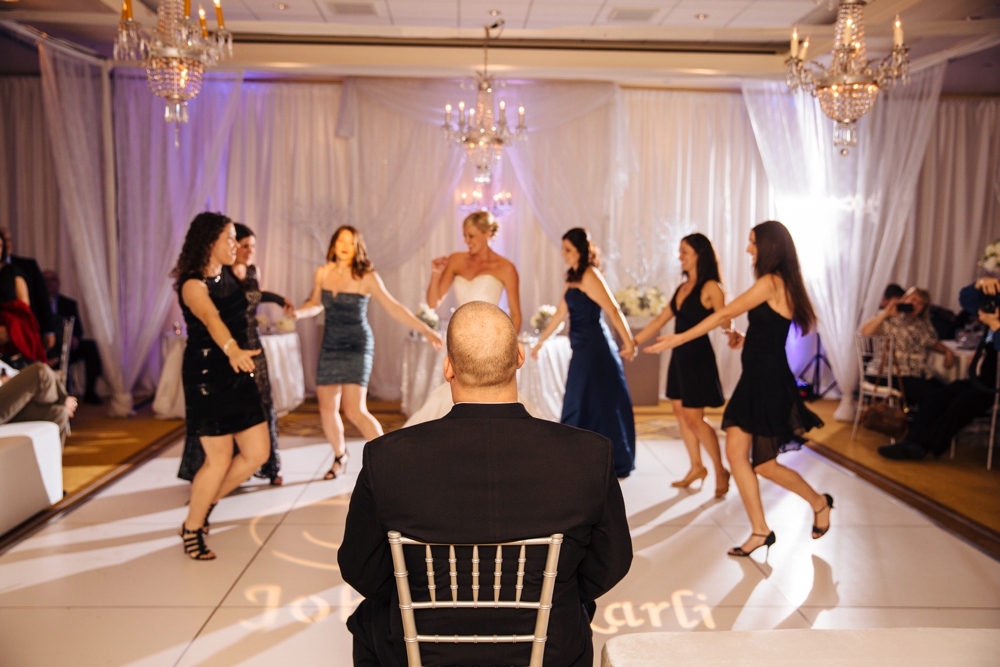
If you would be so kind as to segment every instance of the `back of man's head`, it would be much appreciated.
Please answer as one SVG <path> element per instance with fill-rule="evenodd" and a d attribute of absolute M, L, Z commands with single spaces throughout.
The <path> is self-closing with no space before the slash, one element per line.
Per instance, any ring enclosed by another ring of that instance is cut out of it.
<path fill-rule="evenodd" d="M 447 351 L 454 373 L 454 380 L 464 389 L 489 391 L 502 389 L 515 383 L 518 364 L 518 344 L 516 332 L 510 319 L 502 310 L 492 304 L 477 301 L 468 303 L 455 311 L 449 323 L 447 334 Z"/>

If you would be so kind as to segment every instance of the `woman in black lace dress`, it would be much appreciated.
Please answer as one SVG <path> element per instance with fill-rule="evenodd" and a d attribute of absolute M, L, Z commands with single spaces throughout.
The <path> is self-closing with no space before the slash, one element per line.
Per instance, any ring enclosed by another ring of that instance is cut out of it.
<path fill-rule="evenodd" d="M 236 259 L 235 227 L 228 218 L 219 213 L 200 213 L 192 222 L 173 273 L 188 331 L 188 340 L 183 359 L 182 374 L 185 395 L 187 432 L 198 440 L 188 439 L 184 459 L 189 460 L 192 446 L 199 449 L 204 462 L 193 476 L 188 514 L 180 530 L 186 552 L 193 560 L 208 560 L 216 558 L 204 542 L 210 512 L 216 502 L 240 485 L 267 461 L 269 449 L 267 417 L 254 375 L 256 368 L 255 359 L 262 351 L 248 349 L 247 297 L 229 268 Z"/>
<path fill-rule="evenodd" d="M 741 545 L 730 550 L 728 555 L 745 557 L 761 546 L 769 547 L 777 541 L 766 521 L 759 491 L 758 474 L 797 494 L 809 503 L 814 512 L 812 539 L 819 539 L 829 530 L 833 498 L 828 494 L 819 494 L 795 471 L 778 463 L 776 458 L 779 453 L 800 446 L 793 439 L 824 423 L 805 406 L 787 361 L 785 343 L 792 322 L 804 334 L 815 325 L 815 315 L 804 286 L 794 243 L 787 229 L 780 222 L 766 221 L 751 230 L 747 252 L 753 257 L 756 281 L 752 287 L 730 303 L 683 333 L 660 337 L 658 343 L 646 348 L 648 353 L 677 347 L 749 311 L 749 325 L 745 335 L 733 331 L 729 342 L 734 349 L 742 346 L 743 373 L 723 416 L 723 426 L 727 434 L 727 458 L 752 526 L 752 535 Z"/>

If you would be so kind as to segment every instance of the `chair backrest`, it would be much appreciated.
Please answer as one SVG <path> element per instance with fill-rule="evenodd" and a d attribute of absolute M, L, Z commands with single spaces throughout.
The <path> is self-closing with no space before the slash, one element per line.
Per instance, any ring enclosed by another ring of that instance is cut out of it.
<path fill-rule="evenodd" d="M 419 646 L 420 642 L 451 643 L 511 643 L 532 642 L 529 667 L 541 667 L 545 644 L 560 551 L 563 535 L 558 533 L 547 537 L 492 544 L 440 544 L 423 542 L 404 537 L 398 531 L 388 531 L 388 539 L 390 544 L 406 646 L 408 667 L 422 667 Z M 534 633 L 529 635 L 419 635 L 416 627 L 414 610 L 443 608 L 480 609 L 512 609 L 535 610 L 536 616 Z M 429 602 L 413 602 L 403 549 L 404 545 L 424 546 Z M 540 594 L 538 601 L 521 600 L 525 577 L 526 547 L 532 545 L 548 545 Z M 501 549 L 505 546 L 520 547 L 514 600 L 500 600 L 503 558 Z M 431 550 L 432 546 L 448 548 L 448 572 L 450 579 L 450 599 L 437 599 L 434 561 Z M 459 600 L 459 592 L 456 547 L 472 547 L 471 570 L 471 599 Z M 492 599 L 479 599 L 480 577 L 488 578 L 491 573 L 479 569 L 481 549 L 488 557 L 490 548 L 494 548 L 493 591 Z"/>
<path fill-rule="evenodd" d="M 69 361 L 72 338 L 75 322 L 75 316 L 63 317 L 62 345 L 60 352 L 58 374 L 62 380 L 65 387 L 68 381 Z"/>
<path fill-rule="evenodd" d="M 859 366 L 859 379 L 863 381 L 866 375 L 871 376 L 876 376 L 874 384 L 878 385 L 883 384 L 887 387 L 892 387 L 892 378 L 894 370 L 894 342 L 892 337 L 883 335 L 869 336 L 862 334 L 856 334 L 856 347 Z M 882 366 L 880 374 L 878 367 L 884 356 L 885 362 Z M 874 372 L 869 372 L 869 367 L 874 364 Z"/>

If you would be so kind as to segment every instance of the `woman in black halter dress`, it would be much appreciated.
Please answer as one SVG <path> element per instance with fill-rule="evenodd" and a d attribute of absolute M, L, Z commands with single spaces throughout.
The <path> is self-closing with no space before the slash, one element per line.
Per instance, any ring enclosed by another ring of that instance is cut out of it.
<path fill-rule="evenodd" d="M 811 536 L 816 540 L 829 530 L 833 498 L 828 494 L 819 494 L 795 471 L 778 463 L 775 457 L 787 449 L 794 438 L 823 425 L 821 420 L 805 406 L 787 362 L 784 344 L 793 321 L 802 333 L 807 332 L 815 323 L 815 315 L 805 290 L 793 241 L 787 229 L 779 222 L 767 221 L 753 228 L 747 250 L 753 258 L 757 279 L 754 285 L 725 308 L 683 333 L 660 337 L 659 342 L 646 350 L 656 352 L 677 347 L 749 311 L 749 326 L 745 337 L 737 332 L 731 332 L 731 347 L 743 347 L 743 373 L 724 414 L 723 425 L 727 433 L 727 457 L 752 525 L 752 535 L 741 545 L 730 550 L 729 555 L 745 557 L 761 546 L 769 547 L 776 542 L 775 534 L 768 527 L 761 502 L 757 474 L 799 495 L 809 503 L 815 513 Z"/>
<path fill-rule="evenodd" d="M 700 446 L 704 446 L 711 459 L 715 473 L 715 497 L 723 497 L 728 491 L 730 475 L 722 464 L 721 451 L 714 427 L 704 418 L 704 407 L 720 407 L 724 402 L 714 351 L 707 333 L 680 346 L 673 351 L 668 369 L 666 395 L 671 401 L 691 463 L 690 470 L 684 478 L 672 483 L 673 487 L 686 488 L 696 481 L 706 479 L 708 472 L 701 459 Z M 685 237 L 680 244 L 679 256 L 686 281 L 677 288 L 668 307 L 636 336 L 637 343 L 642 343 L 653 337 L 672 319 L 676 317 L 675 332 L 683 333 L 725 306 L 725 296 L 722 289 L 715 251 L 707 237 L 697 233 Z"/>
<path fill-rule="evenodd" d="M 173 274 L 188 331 L 188 339 L 183 359 L 182 374 L 185 396 L 187 432 L 198 440 L 188 439 L 186 450 L 200 445 L 203 462 L 193 477 L 188 514 L 180 530 L 186 553 L 194 560 L 208 560 L 216 558 L 203 541 L 208 527 L 208 515 L 217 502 L 251 476 L 267 459 L 269 447 L 265 410 L 254 375 L 256 368 L 254 360 L 262 351 L 248 349 L 247 300 L 245 293 L 229 268 L 236 256 L 235 230 L 232 222 L 220 213 L 201 213 L 192 221 Z M 189 460 L 192 452 L 186 452 L 184 458 Z"/>

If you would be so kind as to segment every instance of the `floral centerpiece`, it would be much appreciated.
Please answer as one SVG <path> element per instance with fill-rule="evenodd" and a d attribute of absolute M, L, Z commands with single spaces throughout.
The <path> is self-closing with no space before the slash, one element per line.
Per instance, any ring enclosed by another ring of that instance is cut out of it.
<path fill-rule="evenodd" d="M 986 246 L 982 259 L 977 263 L 985 270 L 992 274 L 996 274 L 1000 273 L 1000 240 L 998 240 Z"/>
<path fill-rule="evenodd" d="M 416 317 L 426 324 L 432 330 L 437 331 L 440 325 L 440 319 L 436 311 L 430 308 L 428 304 L 424 303 L 420 303 Z"/>
<path fill-rule="evenodd" d="M 530 323 L 536 332 L 541 332 L 546 328 L 556 312 L 556 307 L 547 304 L 539 307 L 539 308 L 530 319 Z"/>
<path fill-rule="evenodd" d="M 271 320 L 267 315 L 263 314 L 256 314 L 256 321 L 259 329 L 262 333 L 266 333 L 270 331 L 271 324 Z"/>
<path fill-rule="evenodd" d="M 618 291 L 614 295 L 624 316 L 629 317 L 657 317 L 667 305 L 668 299 L 658 287 L 640 288 L 633 285 Z"/>

